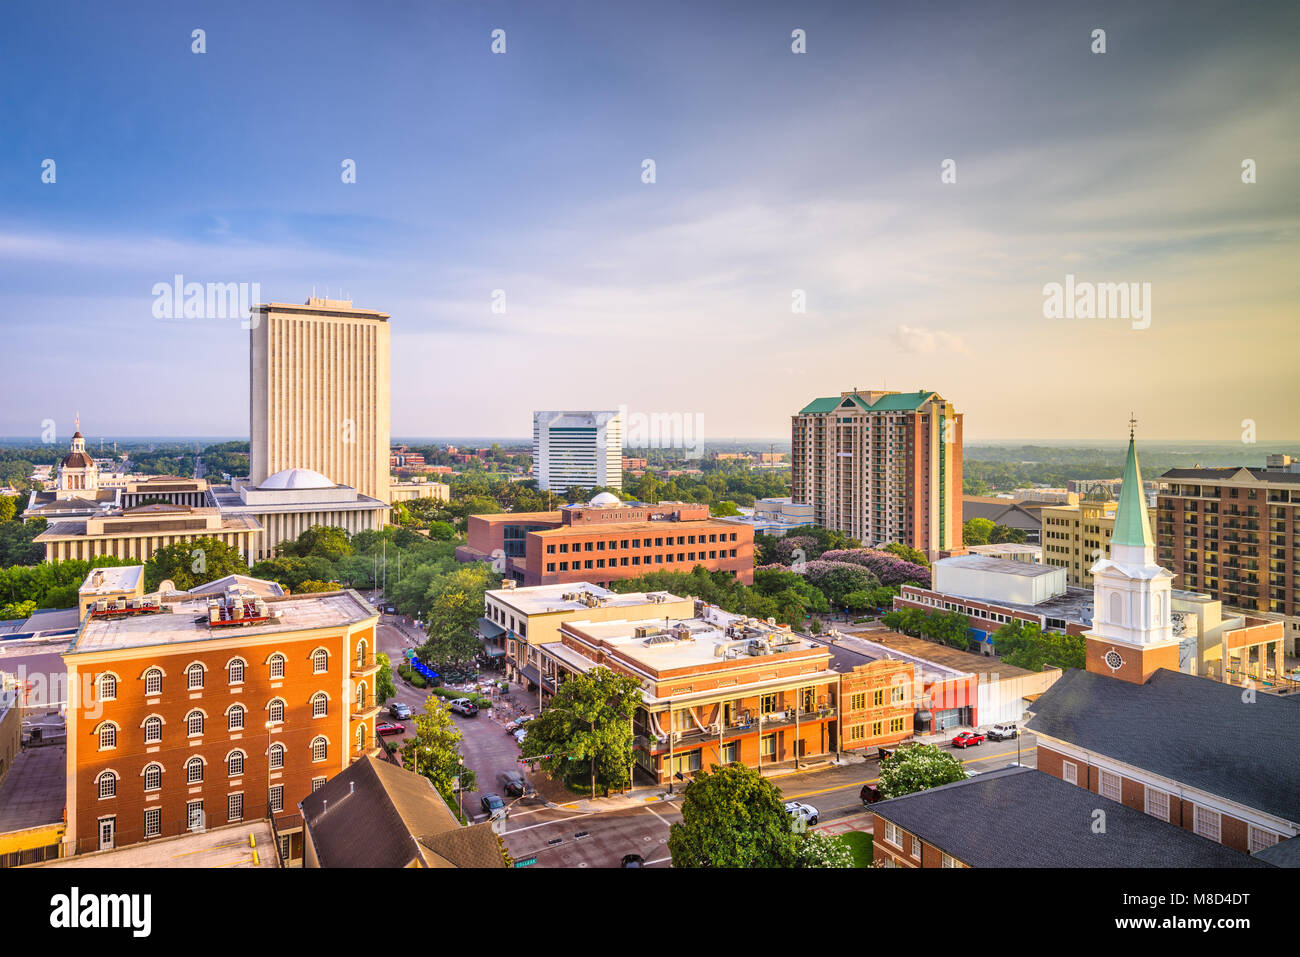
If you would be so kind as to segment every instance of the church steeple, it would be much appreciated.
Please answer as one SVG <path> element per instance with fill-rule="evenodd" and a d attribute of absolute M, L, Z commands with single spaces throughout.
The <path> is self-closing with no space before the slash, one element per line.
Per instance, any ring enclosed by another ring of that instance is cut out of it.
<path fill-rule="evenodd" d="M 1112 536 L 1110 541 L 1112 557 L 1120 561 L 1127 561 L 1146 565 L 1154 562 L 1154 540 L 1151 533 L 1144 489 L 1135 446 L 1134 429 L 1136 421 L 1130 418 L 1130 439 Z M 1115 552 L 1117 547 L 1121 547 L 1123 558 Z"/>

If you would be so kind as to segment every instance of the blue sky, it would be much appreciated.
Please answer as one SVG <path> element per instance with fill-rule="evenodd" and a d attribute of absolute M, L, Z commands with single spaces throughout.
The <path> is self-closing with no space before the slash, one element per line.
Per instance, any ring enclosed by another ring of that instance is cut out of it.
<path fill-rule="evenodd" d="M 231 320 L 158 321 L 151 314 L 155 282 L 259 282 L 264 300 L 303 301 L 314 288 L 393 315 L 393 433 L 524 436 L 534 408 L 583 407 L 702 413 L 707 436 L 780 436 L 807 400 L 851 388 L 937 389 L 966 413 L 968 438 L 1121 438 L 1133 408 L 1150 438 L 1233 441 L 1251 419 L 1261 442 L 1300 437 L 1295 370 L 1300 321 L 1297 5 L 1097 4 L 449 3 L 8 4 L 0 60 L 0 267 L 6 391 L 0 434 L 31 435 L 79 410 L 88 434 L 247 434 L 247 333 Z M 1042 286 L 1070 273 L 1083 281 L 1152 283 L 1152 321 L 1044 319 Z M 807 31 L 807 54 L 790 52 L 792 29 Z M 1256 160 L 1258 183 L 1241 183 L 1242 159 Z M 507 53 L 492 55 L 490 32 L 505 29 Z M 940 183 L 940 163 L 956 160 L 957 183 Z M 342 160 L 356 160 L 357 183 L 340 182 Z M 642 159 L 655 159 L 657 183 L 641 183 Z M 1090 52 L 1095 27 L 1106 29 L 1107 53 Z M 206 54 L 191 53 L 193 29 L 206 30 Z M 57 182 L 41 183 L 43 159 L 56 160 Z M 492 290 L 506 291 L 506 314 L 491 312 Z M 794 289 L 806 291 L 807 313 L 791 313 Z"/>

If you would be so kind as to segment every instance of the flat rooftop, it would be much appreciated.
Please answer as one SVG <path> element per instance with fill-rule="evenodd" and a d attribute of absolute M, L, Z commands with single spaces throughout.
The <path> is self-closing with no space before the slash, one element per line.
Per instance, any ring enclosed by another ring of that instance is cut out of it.
<path fill-rule="evenodd" d="M 378 613 L 356 593 L 349 590 L 339 592 L 266 599 L 269 608 L 280 619 L 264 624 L 212 630 L 208 625 L 208 599 L 204 597 L 164 603 L 164 612 L 156 614 L 131 616 L 114 620 L 87 619 L 68 650 L 69 655 L 238 637 L 245 638 L 330 627 L 343 627 L 375 618 Z"/>
<path fill-rule="evenodd" d="M 1027 673 L 1022 669 L 1003 669 L 997 660 L 951 648 L 938 643 L 910 637 L 886 630 L 870 631 L 868 638 L 858 634 L 839 634 L 832 647 L 835 653 L 846 651 L 864 659 L 858 662 L 842 659 L 844 664 L 851 665 L 886 659 L 902 660 L 912 663 L 918 676 L 927 681 L 942 681 L 990 671 L 1005 673 L 1009 670 Z M 993 663 L 986 666 L 985 661 Z"/>
<path fill-rule="evenodd" d="M 648 671 L 659 673 L 731 661 L 737 666 L 760 663 L 776 664 L 794 655 L 812 657 L 828 655 L 826 647 L 792 631 L 783 631 L 758 621 L 709 607 L 703 617 L 632 621 L 625 620 L 607 621 L 573 620 L 565 623 L 566 629 L 605 643 Z M 751 656 L 745 648 L 753 638 L 771 639 L 772 653 L 761 656 Z M 638 629 L 654 629 L 650 635 L 637 635 Z"/>
<path fill-rule="evenodd" d="M 674 535 L 696 532 L 702 528 L 726 528 L 733 529 L 742 522 L 713 517 L 694 519 L 680 519 L 675 517 L 666 519 L 653 519 L 631 522 L 587 523 L 562 526 L 558 528 L 546 529 L 530 533 L 544 537 L 557 537 L 567 535 L 603 535 L 623 532 L 644 534 L 653 529 L 670 529 Z M 696 547 L 706 543 L 696 542 Z"/>
<path fill-rule="evenodd" d="M 618 593 L 594 584 L 582 582 L 543 585 L 510 589 L 491 589 L 485 594 L 525 615 L 530 615 L 567 611 L 582 612 L 589 611 L 592 607 L 579 599 L 564 597 L 584 593 L 595 596 L 602 608 L 630 608 L 659 603 L 673 602 L 685 600 L 664 592 Z"/>
<path fill-rule="evenodd" d="M 4 833 L 61 823 L 66 802 L 67 770 L 66 746 L 51 745 L 42 747 L 27 748 L 18 754 L 11 769 L 0 784 L 0 833 Z"/>
<path fill-rule="evenodd" d="M 1020 578 L 1032 578 L 1048 576 L 1059 573 L 1058 567 L 1044 564 L 1020 562 L 998 558 L 982 554 L 969 554 L 943 559 L 935 563 L 936 568 L 940 566 L 973 570 L 985 573 L 1008 575 Z"/>
<path fill-rule="evenodd" d="M 98 568 L 90 572 L 78 593 L 84 596 L 109 594 L 122 591 L 132 591 L 138 586 L 144 570 L 143 565 Z"/>
<path fill-rule="evenodd" d="M 278 868 L 280 864 L 270 823 L 264 819 L 165 839 L 159 839 L 122 848 L 72 856 L 40 865 L 44 867 L 79 868 Z"/>

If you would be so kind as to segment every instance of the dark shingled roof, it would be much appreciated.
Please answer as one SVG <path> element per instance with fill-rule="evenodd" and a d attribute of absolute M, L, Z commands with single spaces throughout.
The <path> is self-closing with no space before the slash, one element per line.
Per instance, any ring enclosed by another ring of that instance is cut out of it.
<path fill-rule="evenodd" d="M 971 867 L 1060 868 L 1195 868 L 1268 867 L 1267 863 L 1032 768 L 1015 767 L 987 773 L 959 782 L 878 803 L 872 807 L 874 813 Z M 1095 811 L 1104 810 L 1104 833 L 1094 833 Z"/>
<path fill-rule="evenodd" d="M 366 755 L 301 802 L 304 818 L 321 867 L 400 868 L 410 866 L 437 867 L 505 867 L 498 838 L 488 822 L 461 828 L 442 798 L 425 777 Z"/>
<path fill-rule="evenodd" d="M 1030 730 L 1291 821 L 1300 823 L 1300 762 L 1295 759 L 1295 742 L 1300 739 L 1300 707 L 1293 701 L 1257 690 L 1249 703 L 1243 700 L 1244 688 L 1161 668 L 1143 685 L 1080 670 L 1068 670 L 1033 706 L 1034 715 L 1027 725 Z"/>
<path fill-rule="evenodd" d="M 1193 480 L 1218 483 L 1238 484 L 1242 483 L 1249 484 L 1252 479 L 1257 482 L 1300 483 L 1300 472 L 1294 472 L 1235 466 L 1231 467 L 1172 468 L 1159 477 L 1163 480 Z"/>
<path fill-rule="evenodd" d="M 1295 868 L 1300 867 L 1300 837 L 1294 837 L 1279 842 L 1271 847 L 1255 852 L 1255 857 L 1277 867 Z"/>

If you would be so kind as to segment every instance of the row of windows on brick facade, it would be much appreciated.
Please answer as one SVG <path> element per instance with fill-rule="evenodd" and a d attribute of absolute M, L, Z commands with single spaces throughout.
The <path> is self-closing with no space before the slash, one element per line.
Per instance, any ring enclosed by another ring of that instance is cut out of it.
<path fill-rule="evenodd" d="M 144 837 L 147 839 L 162 836 L 162 809 L 157 807 L 144 809 Z M 191 830 L 206 826 L 207 823 L 203 799 L 186 802 L 187 827 Z M 244 819 L 244 792 L 237 792 L 227 795 L 227 823 L 237 823 Z M 284 809 L 284 796 L 283 785 L 275 785 L 268 788 L 267 805 L 269 810 L 278 813 Z M 319 790 L 326 782 L 326 778 L 319 777 L 312 780 L 312 792 Z M 282 850 L 282 857 L 287 855 Z"/>
<path fill-rule="evenodd" d="M 640 556 L 633 556 L 630 560 L 626 557 L 620 559 L 610 559 L 608 567 L 624 567 L 629 565 L 651 564 L 650 556 L 645 556 L 643 563 Z M 589 560 L 583 562 L 573 561 L 573 570 L 600 568 L 607 568 L 605 559 Z M 676 562 L 680 563 L 693 562 L 697 560 L 695 552 L 676 554 Z M 654 555 L 655 564 L 674 563 L 674 555 Z M 737 549 L 723 550 L 721 557 L 737 557 Z M 559 572 L 570 571 L 570 562 L 559 562 Z M 556 572 L 556 563 L 552 562 L 546 565 L 547 572 Z M 719 558 L 718 550 L 711 550 L 707 556 L 711 559 Z M 704 552 L 699 552 L 699 560 L 704 560 L 705 556 Z"/>
<path fill-rule="evenodd" d="M 116 700 L 119 680 L 117 674 L 105 673 L 98 676 L 96 683 L 100 700 Z M 203 690 L 207 668 L 202 662 L 194 662 L 185 669 L 187 690 Z M 147 670 L 144 675 L 146 697 L 161 695 L 164 675 L 162 668 L 153 667 Z M 229 684 L 238 685 L 244 682 L 247 663 L 243 658 L 233 658 L 225 667 Z M 285 679 L 287 660 L 283 654 L 275 653 L 267 659 L 268 675 L 273 680 Z M 328 671 L 329 651 L 320 647 L 312 652 L 313 674 L 320 674 Z M 357 663 L 360 667 L 366 664 L 367 643 L 362 639 L 357 646 Z"/>
<path fill-rule="evenodd" d="M 630 539 L 615 540 L 578 543 L 573 543 L 571 551 L 596 551 L 658 547 L 677 545 L 714 543 L 738 540 L 738 533 L 710 533 L 706 539 L 706 534 L 676 536 L 676 540 L 671 536 L 654 538 L 652 547 L 651 538 L 641 539 Z M 546 554 L 565 554 L 571 552 L 569 543 L 547 544 Z"/>
<path fill-rule="evenodd" d="M 848 741 L 861 741 L 867 739 L 867 723 L 856 723 L 848 726 Z M 890 734 L 900 733 L 905 730 L 905 719 L 901 717 L 889 719 L 888 725 Z M 870 736 L 874 738 L 884 734 L 885 721 L 875 721 L 870 724 Z"/>
<path fill-rule="evenodd" d="M 95 779 L 98 795 L 101 800 L 117 797 L 119 776 L 115 770 L 107 769 L 100 772 Z M 204 783 L 206 760 L 197 754 L 184 763 L 185 783 L 190 786 Z M 154 762 L 147 765 L 141 772 L 146 793 L 158 791 L 162 788 L 164 769 L 160 763 Z M 245 773 L 246 752 L 234 749 L 225 759 L 228 778 L 239 777 Z M 267 751 L 269 771 L 276 771 L 285 769 L 286 745 L 275 743 Z M 310 744 L 311 761 L 315 763 L 327 761 L 329 754 L 329 740 L 324 736 L 318 736 Z"/>
<path fill-rule="evenodd" d="M 119 725 L 112 721 L 103 721 L 96 728 L 100 750 L 112 750 L 118 746 Z M 200 737 L 205 733 L 207 718 L 206 713 L 200 709 L 192 709 L 186 716 L 184 721 L 187 737 Z M 145 744 L 157 744 L 161 742 L 164 719 L 158 715 L 149 715 L 142 723 Z M 231 732 L 244 730 L 247 710 L 242 704 L 233 703 L 226 710 L 227 730 Z M 286 702 L 280 698 L 272 698 L 265 707 L 268 716 L 267 725 L 283 724 L 285 718 Z M 328 717 L 328 696 L 323 690 L 313 695 L 310 701 L 313 719 Z M 357 703 L 360 708 L 366 705 L 366 686 L 364 682 L 357 685 Z"/>

